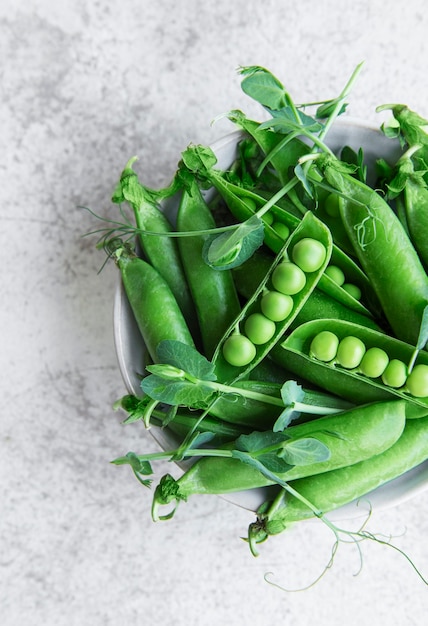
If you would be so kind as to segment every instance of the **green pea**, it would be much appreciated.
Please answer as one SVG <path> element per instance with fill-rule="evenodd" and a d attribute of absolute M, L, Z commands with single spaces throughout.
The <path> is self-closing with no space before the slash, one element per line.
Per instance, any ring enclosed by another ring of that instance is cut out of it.
<path fill-rule="evenodd" d="M 275 322 L 280 322 L 287 318 L 293 308 L 294 303 L 291 296 L 275 291 L 269 291 L 262 296 L 260 303 L 261 311 L 266 317 Z"/>
<path fill-rule="evenodd" d="M 337 194 L 331 193 L 327 197 L 325 201 L 324 207 L 327 214 L 331 217 L 339 217 L 340 213 L 340 198 Z"/>
<path fill-rule="evenodd" d="M 257 210 L 257 205 L 253 198 L 247 197 L 241 199 L 244 204 L 253 212 L 256 212 Z"/>
<path fill-rule="evenodd" d="M 297 242 L 293 248 L 292 253 L 292 260 L 305 272 L 314 272 L 320 269 L 326 258 L 326 248 L 322 243 L 315 239 L 307 237 Z"/>
<path fill-rule="evenodd" d="M 269 211 L 263 215 L 262 220 L 267 224 L 271 226 L 274 220 L 274 216 L 273 216 L 272 212 Z"/>
<path fill-rule="evenodd" d="M 366 377 L 375 378 L 380 377 L 384 372 L 389 362 L 388 354 L 382 349 L 377 347 L 371 347 L 365 353 L 360 364 L 360 370 Z"/>
<path fill-rule="evenodd" d="M 329 265 L 325 270 L 325 274 L 340 286 L 344 284 L 345 280 L 345 276 L 342 270 L 337 266 L 333 265 Z"/>
<path fill-rule="evenodd" d="M 339 343 L 339 338 L 335 334 L 330 331 L 322 331 L 316 335 L 312 341 L 310 347 L 310 355 L 319 360 L 325 362 L 332 361 L 336 356 Z"/>
<path fill-rule="evenodd" d="M 256 357 L 256 349 L 253 343 L 246 337 L 238 333 L 234 333 L 225 340 L 223 347 L 223 355 L 226 361 L 233 366 L 241 367 L 250 363 Z"/>
<path fill-rule="evenodd" d="M 276 328 L 275 323 L 264 315 L 260 313 L 252 313 L 246 320 L 244 325 L 245 333 L 253 344 L 260 345 L 267 343 L 271 339 L 275 332 Z"/>
<path fill-rule="evenodd" d="M 416 397 L 424 397 L 428 396 L 428 365 L 422 364 L 418 364 L 413 368 L 406 381 L 406 388 L 410 394 Z"/>
<path fill-rule="evenodd" d="M 352 296 L 355 300 L 360 300 L 361 296 L 361 292 L 360 288 L 356 285 L 348 283 L 344 283 L 343 285 L 342 283 L 342 289 L 343 289 Z"/>
<path fill-rule="evenodd" d="M 283 261 L 277 265 L 272 274 L 272 283 L 275 289 L 280 292 L 287 295 L 293 295 L 299 293 L 304 287 L 306 283 L 306 277 L 303 271 L 295 264 L 287 261 Z"/>
<path fill-rule="evenodd" d="M 287 240 L 290 235 L 290 230 L 287 225 L 281 222 L 275 221 L 273 221 L 271 225 L 271 226 L 275 231 L 284 241 Z"/>
<path fill-rule="evenodd" d="M 404 362 L 397 359 L 391 359 L 382 375 L 382 380 L 385 385 L 395 388 L 400 388 L 405 384 L 407 377 L 407 367 Z"/>
<path fill-rule="evenodd" d="M 347 336 L 339 342 L 336 358 L 338 364 L 347 369 L 352 369 L 359 366 L 366 350 L 363 342 L 355 336 Z"/>

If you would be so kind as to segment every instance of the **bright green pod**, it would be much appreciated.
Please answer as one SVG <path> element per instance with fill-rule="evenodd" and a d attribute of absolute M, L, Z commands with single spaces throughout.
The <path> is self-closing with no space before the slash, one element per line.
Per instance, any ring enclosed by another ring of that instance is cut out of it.
<path fill-rule="evenodd" d="M 403 431 L 406 419 L 404 402 L 395 400 L 351 409 L 337 414 L 316 419 L 288 428 L 287 433 L 294 439 L 313 437 L 328 447 L 330 451 L 330 458 L 326 461 L 291 467 L 288 471 L 278 474 L 281 480 L 290 481 L 307 476 L 312 476 L 357 463 L 383 453 L 396 443 Z M 256 469 L 233 458 L 203 456 L 177 481 L 179 498 L 186 498 L 194 494 L 223 494 L 272 485 L 275 484 Z M 229 444 L 225 448 L 231 448 L 234 444 Z"/>
<path fill-rule="evenodd" d="M 240 305 L 232 275 L 230 270 L 219 271 L 209 266 L 203 259 L 202 251 L 207 235 L 196 235 L 192 237 L 187 236 L 178 238 L 178 245 L 186 277 L 195 306 L 204 354 L 207 358 L 211 358 L 220 339 L 240 310 Z M 200 191 L 195 180 L 190 190 L 184 190 L 179 204 L 176 221 L 178 232 L 190 231 L 209 230 L 216 227 L 215 221 Z"/>
<path fill-rule="evenodd" d="M 369 186 L 350 175 L 343 172 L 342 166 L 338 160 L 330 156 L 323 155 L 317 162 L 317 167 L 321 169 L 327 183 L 340 192 L 342 199 L 340 210 L 342 219 L 362 268 L 369 279 L 395 336 L 404 341 L 415 345 L 417 341 L 423 313 L 428 301 L 428 277 L 418 255 L 398 217 L 382 196 Z"/>
<path fill-rule="evenodd" d="M 406 399 L 410 404 L 428 408 L 428 397 L 416 397 L 407 392 L 405 388 L 397 388 L 385 385 L 381 378 L 370 378 L 362 374 L 357 370 L 350 370 L 340 367 L 335 364 L 323 362 L 312 357 L 310 351 L 311 342 L 321 331 L 329 331 L 333 333 L 341 340 L 348 337 L 358 338 L 364 345 L 367 350 L 373 347 L 379 348 L 387 354 L 390 360 L 397 360 L 407 364 L 411 363 L 414 353 L 414 347 L 408 344 L 379 331 L 342 320 L 326 320 L 320 319 L 307 322 L 298 327 L 289 334 L 286 339 L 272 350 L 271 356 L 275 362 L 296 375 L 330 393 L 336 394 L 352 402 L 364 403 L 386 400 L 392 396 Z M 427 351 L 420 351 L 415 362 L 428 365 L 428 355 Z"/>
<path fill-rule="evenodd" d="M 268 355 L 272 347 L 280 341 L 285 332 L 304 305 L 310 295 L 317 285 L 330 258 L 332 242 L 330 233 L 326 226 L 311 213 L 307 213 L 274 260 L 264 278 L 259 284 L 258 287 L 224 335 L 217 348 L 212 361 L 215 365 L 218 381 L 230 383 L 248 376 L 252 369 Z M 260 302 L 266 290 L 272 290 L 271 277 L 277 266 L 283 261 L 289 259 L 288 252 L 303 237 L 312 237 L 324 244 L 326 255 L 324 262 L 317 271 L 306 275 L 306 283 L 303 289 L 293 297 L 294 306 L 289 316 L 285 319 L 275 324 L 275 333 L 266 343 L 255 346 L 255 357 L 241 367 L 231 365 L 225 358 L 223 351 L 223 346 L 231 336 L 236 335 L 236 329 L 242 325 L 242 333 L 244 328 L 245 322 L 251 315 L 260 311 Z"/>
<path fill-rule="evenodd" d="M 370 492 L 416 467 L 428 459 L 428 416 L 417 420 L 407 421 L 402 434 L 394 444 L 382 453 L 352 465 L 290 482 L 290 486 L 322 513 L 327 513 L 362 498 L 370 503 Z M 283 504 L 275 509 L 270 516 L 268 511 L 263 521 L 266 534 L 275 534 L 282 531 L 292 523 L 314 517 L 314 512 L 303 502 L 294 495 L 285 494 Z"/>

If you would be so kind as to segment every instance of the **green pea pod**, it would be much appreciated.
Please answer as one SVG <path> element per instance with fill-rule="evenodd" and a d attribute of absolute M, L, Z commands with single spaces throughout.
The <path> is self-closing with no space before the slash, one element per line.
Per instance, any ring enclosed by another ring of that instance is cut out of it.
<path fill-rule="evenodd" d="M 218 380 L 230 383 L 248 376 L 252 369 L 267 356 L 271 349 L 281 338 L 300 310 L 319 281 L 330 259 L 332 242 L 330 233 L 326 226 L 311 213 L 307 213 L 274 260 L 263 281 L 261 281 L 258 288 L 226 332 L 215 351 L 212 361 L 215 366 Z M 289 315 L 282 321 L 276 323 L 275 332 L 271 339 L 261 345 L 255 346 L 255 356 L 247 366 L 237 367 L 228 363 L 223 356 L 223 344 L 252 313 L 260 312 L 260 300 L 266 288 L 270 289 L 272 275 L 275 269 L 280 262 L 289 258 L 288 251 L 292 249 L 297 242 L 307 237 L 314 238 L 325 246 L 325 258 L 317 271 L 306 274 L 306 283 L 303 289 L 293 296 L 293 307 Z"/>
<path fill-rule="evenodd" d="M 401 390 L 385 385 L 380 378 L 373 379 L 361 374 L 358 369 L 346 369 L 335 364 L 321 361 L 310 355 L 310 345 L 314 337 L 322 331 L 329 331 L 337 336 L 339 340 L 350 336 L 355 337 L 362 341 L 366 349 L 376 347 L 385 351 L 390 360 L 397 359 L 407 365 L 411 363 L 414 353 L 414 347 L 384 333 L 344 320 L 325 320 L 321 319 L 311 321 L 301 325 L 291 332 L 283 342 L 271 350 L 271 358 L 277 363 L 308 381 L 329 392 L 340 396 L 352 402 L 375 402 L 397 397 L 404 399 L 410 404 L 428 408 L 428 397 L 416 398 Z M 416 362 L 428 365 L 428 353 L 422 350 L 418 355 Z"/>
<path fill-rule="evenodd" d="M 428 460 L 428 416 L 419 420 L 407 420 L 403 433 L 393 445 L 382 453 L 352 465 L 320 474 L 296 480 L 290 483 L 292 488 L 324 514 L 363 498 L 370 503 L 370 492 L 395 479 Z M 314 512 L 303 502 L 293 495 L 285 493 L 282 506 L 277 506 L 272 514 L 261 515 L 261 521 L 267 534 L 275 534 L 283 530 L 292 523 L 314 517 Z"/>
<path fill-rule="evenodd" d="M 337 299 L 320 290 L 319 285 L 312 292 L 290 327 L 293 328 L 308 321 L 319 318 L 336 319 L 342 319 L 366 326 L 375 329 L 380 330 L 379 325 L 370 317 L 346 306 Z M 270 255 L 262 250 L 257 250 L 245 263 L 233 269 L 234 280 L 239 294 L 248 300 L 251 297 L 268 270 L 272 260 Z"/>
<path fill-rule="evenodd" d="M 281 480 L 288 481 L 325 472 L 330 472 L 338 468 L 354 464 L 382 453 L 396 443 L 403 431 L 405 424 L 405 402 L 393 400 L 351 409 L 335 415 L 320 418 L 286 429 L 292 440 L 311 436 L 326 445 L 330 451 L 330 458 L 326 461 L 291 467 L 288 471 L 278 474 Z M 208 456 L 201 458 L 184 473 L 177 482 L 179 498 L 185 499 L 194 494 L 223 494 L 268 486 L 275 484 L 255 468 L 234 458 Z M 232 448 L 234 444 L 229 444 L 227 448 Z"/>
<path fill-rule="evenodd" d="M 425 183 L 421 179 L 409 177 L 406 181 L 403 193 L 404 197 L 404 206 L 407 226 L 411 240 L 425 267 L 428 268 L 428 189 Z"/>
<path fill-rule="evenodd" d="M 417 341 L 424 308 L 428 303 L 428 277 L 415 250 L 398 218 L 384 199 L 372 188 L 344 172 L 339 161 L 323 154 L 317 162 L 327 182 L 343 196 L 339 211 L 353 245 L 357 256 L 377 295 L 387 319 L 395 335 L 403 341 L 415 345 Z"/>
<path fill-rule="evenodd" d="M 160 207 L 157 198 L 159 194 L 148 189 L 139 182 L 137 175 L 132 168 L 132 164 L 135 159 L 131 159 L 123 171 L 113 197 L 114 202 L 127 201 L 134 211 L 136 226 L 139 230 L 138 239 L 146 259 L 162 276 L 168 284 L 182 311 L 188 325 L 193 328 L 195 317 L 194 307 L 182 264 L 176 239 L 167 235 L 174 229 L 165 213 Z M 153 233 L 162 233 L 158 237 L 144 231 L 149 231 Z"/>
<path fill-rule="evenodd" d="M 202 254 L 204 243 L 208 235 L 196 235 L 192 237 L 182 237 L 177 240 L 185 273 L 195 305 L 205 356 L 210 359 L 221 337 L 239 313 L 240 305 L 230 270 L 217 271 L 204 262 Z M 216 224 L 212 215 L 202 196 L 195 180 L 190 190 L 184 190 L 179 206 L 177 216 L 177 230 L 181 232 L 199 230 L 205 231 L 215 228 Z"/>
<path fill-rule="evenodd" d="M 356 299 L 327 275 L 322 276 L 319 283 L 319 288 L 327 293 L 349 308 L 366 315 L 371 316 L 373 311 L 378 316 L 380 308 L 377 297 L 367 277 L 355 262 L 339 248 L 333 244 L 331 255 L 331 263 L 340 267 L 343 271 L 349 282 L 357 285 L 361 290 L 364 303 Z M 242 188 L 227 180 L 215 170 L 210 170 L 208 174 L 211 182 L 222 196 L 234 217 L 241 221 L 245 221 L 254 215 L 256 211 L 266 204 L 266 200 L 255 192 Z M 301 220 L 277 205 L 273 205 L 269 210 L 273 216 L 274 220 L 287 226 L 291 232 L 296 229 Z M 264 227 L 264 242 L 276 255 L 284 244 L 284 240 L 267 222 Z"/>
<path fill-rule="evenodd" d="M 153 361 L 157 362 L 156 350 L 159 343 L 166 339 L 180 341 L 194 347 L 193 339 L 180 308 L 169 286 L 157 270 L 148 263 L 137 256 L 116 238 L 113 244 L 115 249 L 111 251 L 121 274 L 122 281 L 127 298 L 147 349 Z"/>

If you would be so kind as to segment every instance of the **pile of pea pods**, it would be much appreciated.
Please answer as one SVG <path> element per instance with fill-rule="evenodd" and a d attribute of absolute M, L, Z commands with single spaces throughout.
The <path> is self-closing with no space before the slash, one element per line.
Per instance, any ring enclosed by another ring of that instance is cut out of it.
<path fill-rule="evenodd" d="M 311 116 L 306 106 L 296 106 L 282 84 L 267 70 L 257 67 L 243 68 L 242 90 L 261 104 L 269 119 L 259 122 L 236 110 L 228 115 L 240 132 L 236 140 L 236 158 L 227 169 L 219 169 L 215 153 L 207 146 L 191 145 L 182 153 L 173 182 L 161 191 L 143 186 L 133 168 L 134 158 L 127 164 L 114 191 L 113 202 L 131 207 L 134 223 L 127 241 L 118 233 L 103 242 L 119 268 L 123 286 L 148 355 L 148 367 L 141 374 L 141 394 L 123 397 L 118 405 L 129 413 L 126 423 L 141 421 L 170 431 L 177 440 L 176 448 L 148 454 L 130 452 L 114 461 L 117 465 L 128 464 L 142 484 L 151 485 L 152 462 L 161 458 L 183 463 L 182 476 L 163 475 L 153 493 L 153 519 L 170 519 L 176 509 L 162 515 L 162 507 L 188 499 L 193 494 L 225 494 L 270 487 L 247 536 L 254 554 L 258 543 L 299 521 L 328 514 L 421 465 L 428 459 L 428 174 L 428 122 L 405 106 L 388 104 L 392 119 L 379 130 L 400 146 L 400 157 L 390 164 L 379 154 L 374 182 L 368 183 L 364 152 L 345 146 L 334 155 L 328 147 L 328 130 L 339 115 L 343 115 L 350 84 L 337 99 L 322 104 Z M 286 396 L 291 388 L 299 390 L 295 399 Z"/>

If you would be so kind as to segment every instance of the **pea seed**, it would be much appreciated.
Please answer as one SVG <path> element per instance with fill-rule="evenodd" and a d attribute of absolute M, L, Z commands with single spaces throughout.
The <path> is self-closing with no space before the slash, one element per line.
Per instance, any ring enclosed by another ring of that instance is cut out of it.
<path fill-rule="evenodd" d="M 223 355 L 226 361 L 230 364 L 239 367 L 249 364 L 256 357 L 256 349 L 253 343 L 248 338 L 240 334 L 236 333 L 227 338 L 223 346 Z"/>
<path fill-rule="evenodd" d="M 332 361 L 336 355 L 339 343 L 339 338 L 335 334 L 330 331 L 322 331 L 316 335 L 312 341 L 310 347 L 310 355 L 319 360 L 325 362 Z"/>
<path fill-rule="evenodd" d="M 385 385 L 395 388 L 400 388 L 405 384 L 407 377 L 407 367 L 404 362 L 397 359 L 392 359 L 387 366 L 382 376 L 382 380 Z"/>
<path fill-rule="evenodd" d="M 361 298 L 361 292 L 360 288 L 356 285 L 347 283 L 343 283 L 341 287 L 355 299 L 358 300 Z"/>
<path fill-rule="evenodd" d="M 257 210 L 257 205 L 253 198 L 247 197 L 241 199 L 242 201 L 251 211 L 256 212 Z"/>
<path fill-rule="evenodd" d="M 303 271 L 308 273 L 317 271 L 321 267 L 325 260 L 326 256 L 326 250 L 324 245 L 320 242 L 312 238 L 306 238 L 302 239 L 295 244 L 292 251 L 292 259 Z"/>
<path fill-rule="evenodd" d="M 353 369 L 359 366 L 366 350 L 364 343 L 356 337 L 352 336 L 347 336 L 339 342 L 336 358 L 338 364 L 347 369 Z"/>
<path fill-rule="evenodd" d="M 290 295 L 283 294 L 277 291 L 269 291 L 261 297 L 260 305 L 262 313 L 271 320 L 275 322 L 280 322 L 287 318 L 291 312 L 294 304 L 293 300 Z"/>
<path fill-rule="evenodd" d="M 287 261 L 283 261 L 277 265 L 272 274 L 272 283 L 275 289 L 280 292 L 287 295 L 293 295 L 299 293 L 304 287 L 306 283 L 306 277 L 303 271 L 295 264 Z"/>
<path fill-rule="evenodd" d="M 272 212 L 269 211 L 263 215 L 262 220 L 267 224 L 271 226 L 274 220 L 274 216 L 273 216 Z"/>
<path fill-rule="evenodd" d="M 325 270 L 325 274 L 340 286 L 344 284 L 345 280 L 345 276 L 342 270 L 338 267 L 333 265 L 329 265 Z"/>
<path fill-rule="evenodd" d="M 267 343 L 271 339 L 275 332 L 276 328 L 275 323 L 262 314 L 260 313 L 252 313 L 247 319 L 244 325 L 245 333 L 253 344 L 260 345 Z"/>
<path fill-rule="evenodd" d="M 410 394 L 416 397 L 424 397 L 428 396 L 428 366 L 423 364 L 418 364 L 413 368 L 406 381 L 406 387 Z"/>
<path fill-rule="evenodd" d="M 275 231 L 284 241 L 287 240 L 290 235 L 290 230 L 287 225 L 282 223 L 282 222 L 275 221 L 273 222 L 272 222 L 271 226 Z"/>
<path fill-rule="evenodd" d="M 389 358 L 387 354 L 384 350 L 377 347 L 371 347 L 365 353 L 360 364 L 360 370 L 366 377 L 375 378 L 380 377 L 384 372 L 389 362 Z"/>
<path fill-rule="evenodd" d="M 331 217 L 339 217 L 340 213 L 340 208 L 339 210 L 340 202 L 340 197 L 336 194 L 332 193 L 327 196 L 324 207 L 327 214 Z"/>

